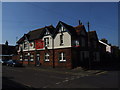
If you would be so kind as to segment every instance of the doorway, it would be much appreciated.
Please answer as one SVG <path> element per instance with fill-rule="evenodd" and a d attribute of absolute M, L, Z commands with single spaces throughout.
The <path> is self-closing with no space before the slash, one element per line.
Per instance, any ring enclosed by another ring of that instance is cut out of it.
<path fill-rule="evenodd" d="M 36 66 L 40 66 L 40 54 L 37 54 L 36 57 Z"/>

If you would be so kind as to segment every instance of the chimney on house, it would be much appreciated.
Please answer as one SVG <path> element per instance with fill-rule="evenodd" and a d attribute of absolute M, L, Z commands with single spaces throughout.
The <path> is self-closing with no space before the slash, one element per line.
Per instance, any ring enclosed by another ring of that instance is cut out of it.
<path fill-rule="evenodd" d="M 88 27 L 88 33 L 90 31 L 89 24 L 89 22 L 87 23 Z"/>
<path fill-rule="evenodd" d="M 82 25 L 82 23 L 79 19 L 79 25 Z"/>

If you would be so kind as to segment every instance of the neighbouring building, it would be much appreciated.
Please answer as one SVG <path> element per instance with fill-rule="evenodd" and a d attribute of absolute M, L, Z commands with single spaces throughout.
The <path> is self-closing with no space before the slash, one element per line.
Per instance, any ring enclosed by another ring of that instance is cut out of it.
<path fill-rule="evenodd" d="M 0 59 L 4 60 L 8 60 L 12 59 L 12 56 L 17 53 L 16 47 L 11 45 L 8 45 L 8 41 L 7 40 L 5 44 L 0 44 L 0 48 L 1 52 L 0 55 Z"/>
<path fill-rule="evenodd" d="M 68 25 L 65 23 L 61 21 L 59 21 L 56 27 L 56 28 L 51 25 L 50 26 L 46 26 L 42 28 L 31 31 L 26 34 L 23 35 L 17 42 L 17 43 L 19 47 L 18 51 L 19 55 L 19 61 L 20 59 L 22 63 L 26 65 L 32 65 L 39 66 L 41 65 L 46 66 L 57 67 L 70 68 L 74 68 L 86 64 L 84 63 L 88 63 L 89 54 L 88 47 L 88 35 L 84 26 L 84 25 L 81 24 L 75 27 Z"/>

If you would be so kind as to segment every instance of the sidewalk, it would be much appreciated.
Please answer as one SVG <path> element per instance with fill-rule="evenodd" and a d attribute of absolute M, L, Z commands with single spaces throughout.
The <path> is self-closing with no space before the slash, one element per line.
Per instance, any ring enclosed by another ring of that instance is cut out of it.
<path fill-rule="evenodd" d="M 104 70 L 84 70 L 83 68 L 79 67 L 78 67 L 74 69 L 58 68 L 56 68 L 41 66 L 37 66 L 39 67 L 33 66 L 27 66 L 24 68 L 38 70 L 48 72 L 58 73 L 63 74 L 76 75 L 84 75 L 82 76 L 94 75 L 104 72 Z"/>

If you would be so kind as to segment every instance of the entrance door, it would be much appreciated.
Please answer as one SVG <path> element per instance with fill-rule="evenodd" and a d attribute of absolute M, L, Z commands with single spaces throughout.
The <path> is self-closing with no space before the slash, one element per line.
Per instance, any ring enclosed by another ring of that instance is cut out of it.
<path fill-rule="evenodd" d="M 36 66 L 40 66 L 40 54 L 37 54 L 36 57 Z"/>

